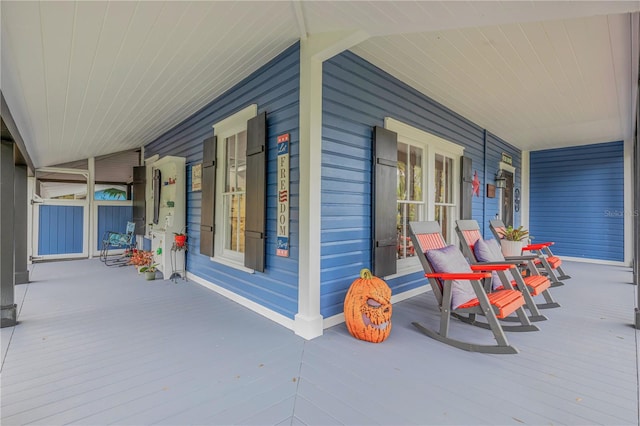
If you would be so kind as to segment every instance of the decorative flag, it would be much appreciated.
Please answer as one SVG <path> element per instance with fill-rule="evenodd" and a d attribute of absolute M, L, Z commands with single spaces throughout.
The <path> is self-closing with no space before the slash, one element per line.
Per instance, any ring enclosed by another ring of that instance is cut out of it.
<path fill-rule="evenodd" d="M 276 252 L 276 256 L 289 257 L 289 164 L 289 134 L 279 135 L 277 139 L 277 153 L 278 175 L 277 180 L 278 184 L 277 225 Z"/>
<path fill-rule="evenodd" d="M 474 177 L 472 183 L 473 190 L 473 194 L 477 196 L 478 198 L 480 195 L 480 181 L 476 170 L 475 172 L 474 170 Z"/>

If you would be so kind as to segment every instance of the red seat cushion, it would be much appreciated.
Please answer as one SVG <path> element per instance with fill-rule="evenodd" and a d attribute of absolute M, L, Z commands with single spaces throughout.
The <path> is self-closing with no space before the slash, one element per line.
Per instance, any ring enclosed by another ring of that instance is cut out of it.
<path fill-rule="evenodd" d="M 555 269 L 562 265 L 562 261 L 559 257 L 555 256 L 550 256 L 546 258 L 546 259 L 552 269 Z M 538 259 L 534 262 L 537 264 L 541 263 L 539 259 Z"/>
<path fill-rule="evenodd" d="M 521 293 L 515 290 L 502 290 L 498 291 L 495 291 L 487 295 L 491 305 L 499 309 L 495 316 L 498 318 L 504 318 L 514 312 L 515 310 L 524 305 L 525 301 Z M 459 306 L 458 309 L 469 308 L 474 307 L 479 305 L 479 300 L 475 298 Z"/>
<path fill-rule="evenodd" d="M 559 257 L 555 256 L 551 256 L 547 257 L 547 259 L 548 262 L 553 269 L 555 269 L 560 266 L 561 266 L 562 262 L 562 261 Z"/>
<path fill-rule="evenodd" d="M 531 295 L 535 296 L 541 293 L 550 287 L 550 283 L 549 279 L 543 276 L 539 275 L 534 275 L 523 278 L 525 283 L 530 290 Z M 515 280 L 511 283 L 516 289 L 517 287 Z"/>

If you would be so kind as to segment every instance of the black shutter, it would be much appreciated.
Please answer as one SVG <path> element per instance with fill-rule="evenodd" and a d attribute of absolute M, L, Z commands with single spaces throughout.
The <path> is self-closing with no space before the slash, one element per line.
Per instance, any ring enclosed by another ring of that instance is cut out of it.
<path fill-rule="evenodd" d="M 472 163 L 472 158 L 463 156 L 461 158 L 461 189 L 460 212 L 460 219 L 465 220 L 472 220 L 472 208 L 473 186 Z"/>
<path fill-rule="evenodd" d="M 159 221 L 160 203 L 160 198 L 162 182 L 161 169 L 153 169 L 153 185 L 152 183 L 153 191 L 153 223 L 158 225 Z"/>
<path fill-rule="evenodd" d="M 374 160 L 372 201 L 373 219 L 373 273 L 377 276 L 381 277 L 396 274 L 397 232 L 396 228 L 397 214 L 397 134 L 377 125 L 374 130 L 373 156 Z"/>
<path fill-rule="evenodd" d="M 216 136 L 203 140 L 203 154 L 201 192 L 201 209 L 200 232 L 200 253 L 212 257 L 214 254 L 214 216 L 215 200 L 216 148 Z"/>
<path fill-rule="evenodd" d="M 245 243 L 245 266 L 257 271 L 264 272 L 265 262 L 265 229 L 266 197 L 266 111 L 247 121 L 247 161 L 246 184 Z"/>
<path fill-rule="evenodd" d="M 146 166 L 138 166 L 133 168 L 133 192 L 132 196 L 133 208 L 132 218 L 135 225 L 135 235 L 145 235 L 146 215 Z"/>

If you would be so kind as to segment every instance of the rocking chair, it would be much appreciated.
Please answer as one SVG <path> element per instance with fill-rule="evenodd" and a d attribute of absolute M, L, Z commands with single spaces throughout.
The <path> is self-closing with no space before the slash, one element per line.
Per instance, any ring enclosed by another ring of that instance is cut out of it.
<path fill-rule="evenodd" d="M 506 283 L 504 290 L 488 291 L 483 284 L 484 280 L 491 277 L 490 271 L 511 269 L 512 265 L 492 265 L 470 266 L 457 247 L 446 244 L 442 237 L 438 222 L 425 222 L 409 222 L 413 244 L 440 308 L 440 327 L 437 332 L 417 322 L 412 323 L 419 331 L 436 340 L 466 351 L 487 353 L 506 354 L 518 353 L 517 349 L 509 344 L 504 331 L 534 331 L 539 330 L 537 326 L 531 324 L 523 308 L 525 301 L 521 293 L 511 287 L 511 283 Z M 449 336 L 451 316 L 468 324 L 491 330 L 497 343 L 493 345 L 478 344 L 456 339 Z M 498 321 L 508 317 L 515 312 L 521 325 L 503 325 Z M 485 316 L 486 322 L 477 320 L 477 316 Z"/>
<path fill-rule="evenodd" d="M 512 285 L 523 293 L 527 308 L 530 312 L 529 320 L 536 322 L 548 319 L 544 315 L 540 314 L 539 309 L 555 308 L 560 306 L 553 298 L 549 291 L 550 281 L 547 277 L 540 275 L 534 263 L 540 256 L 534 255 L 505 258 L 502 254 L 499 243 L 495 240 L 483 240 L 478 223 L 474 220 L 456 220 L 456 232 L 460 240 L 463 253 L 473 265 L 492 264 L 515 264 L 522 267 L 528 275 L 523 277 L 520 270 L 512 274 L 510 279 L 505 271 L 498 271 L 493 278 L 493 287 L 498 288 L 506 281 L 510 281 Z M 536 304 L 532 298 L 538 295 L 543 295 L 545 303 Z"/>
<path fill-rule="evenodd" d="M 551 287 L 555 287 L 564 285 L 563 280 L 572 278 L 564 272 L 561 266 L 562 260 L 553 254 L 550 248 L 555 242 L 544 242 L 526 245 L 522 251 L 528 251 L 539 254 L 539 258 L 535 262 L 536 266 L 545 274 L 547 275 L 551 282 Z M 503 232 L 506 227 L 502 221 L 498 219 L 490 220 L 490 229 L 499 242 L 503 237 Z"/>
<path fill-rule="evenodd" d="M 125 255 L 132 250 L 134 246 L 135 222 L 127 222 L 125 233 L 120 233 L 112 231 L 106 231 L 103 236 L 102 242 L 102 246 L 100 254 L 100 260 L 104 262 L 106 266 L 125 266 L 128 262 L 129 258 Z M 110 250 L 124 250 L 124 255 L 110 258 Z"/>

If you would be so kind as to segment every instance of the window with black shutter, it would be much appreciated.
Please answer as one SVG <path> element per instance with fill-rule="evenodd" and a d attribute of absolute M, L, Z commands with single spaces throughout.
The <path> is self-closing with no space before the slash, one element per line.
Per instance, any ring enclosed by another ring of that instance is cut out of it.
<path fill-rule="evenodd" d="M 202 176 L 201 253 L 209 255 L 217 262 L 249 272 L 265 270 L 266 160 L 266 112 L 257 116 L 257 105 L 253 104 L 214 124 L 214 137 L 204 141 Z"/>
<path fill-rule="evenodd" d="M 422 270 L 411 241 L 408 224 L 412 221 L 435 220 L 441 224 L 443 235 L 448 243 L 456 244 L 456 236 L 453 227 L 460 213 L 460 197 L 462 188 L 460 184 L 461 168 L 461 159 L 464 149 L 456 144 L 390 117 L 385 117 L 385 130 L 398 134 L 395 141 L 396 179 L 384 189 L 395 201 L 388 203 L 395 206 L 393 218 L 386 221 L 393 224 L 394 235 L 396 239 L 393 256 L 389 253 L 384 254 L 385 259 L 394 258 L 396 265 L 395 274 L 408 274 Z M 391 233 L 390 223 L 384 223 L 385 231 Z M 387 215 L 391 215 L 390 207 Z M 376 220 L 376 227 L 380 226 Z"/>

